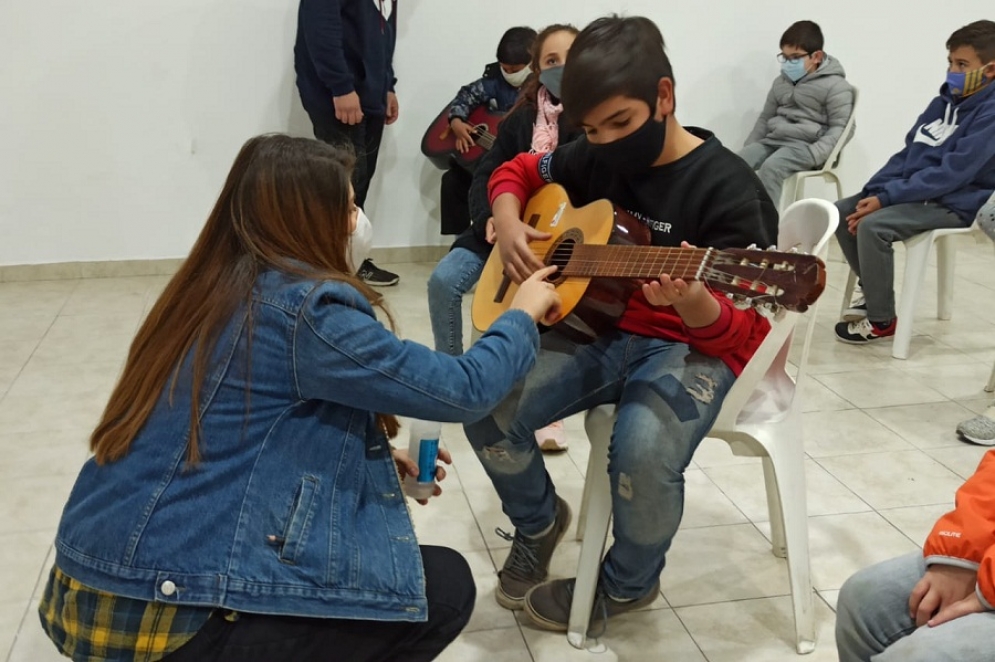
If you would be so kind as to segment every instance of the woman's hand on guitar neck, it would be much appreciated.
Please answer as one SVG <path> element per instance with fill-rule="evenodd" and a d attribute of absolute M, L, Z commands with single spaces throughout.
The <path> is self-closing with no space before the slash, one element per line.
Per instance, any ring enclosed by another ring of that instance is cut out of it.
<path fill-rule="evenodd" d="M 544 268 L 544 264 L 530 247 L 530 242 L 537 240 L 549 240 L 553 235 L 541 232 L 521 221 L 521 204 L 515 195 L 505 193 L 496 198 L 492 206 L 494 231 L 499 254 L 504 267 L 505 274 L 517 284 L 521 284 L 535 272 Z"/>
<path fill-rule="evenodd" d="M 514 296 L 509 308 L 522 310 L 531 316 L 534 321 L 551 325 L 560 319 L 560 313 L 561 300 L 553 284 L 544 280 L 556 271 L 557 266 L 549 266 L 538 270 L 523 282 Z"/>

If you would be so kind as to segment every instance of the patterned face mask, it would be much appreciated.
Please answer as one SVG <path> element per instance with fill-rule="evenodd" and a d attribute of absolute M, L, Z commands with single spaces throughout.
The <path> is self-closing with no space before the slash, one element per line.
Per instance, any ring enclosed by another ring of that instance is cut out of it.
<path fill-rule="evenodd" d="M 953 96 L 964 97 L 970 96 L 982 88 L 989 83 L 989 79 L 985 76 L 985 72 L 988 67 L 995 63 L 988 63 L 980 68 L 969 72 L 948 72 L 946 79 L 950 92 Z"/>

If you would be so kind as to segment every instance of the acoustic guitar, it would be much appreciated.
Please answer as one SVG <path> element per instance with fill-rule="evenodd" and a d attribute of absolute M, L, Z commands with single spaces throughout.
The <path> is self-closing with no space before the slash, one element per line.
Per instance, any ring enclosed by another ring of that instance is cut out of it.
<path fill-rule="evenodd" d="M 480 106 L 472 111 L 466 121 L 472 128 L 471 132 L 476 144 L 465 153 L 460 153 L 456 148 L 456 137 L 449 124 L 448 114 L 450 108 L 448 104 L 431 124 L 422 138 L 421 151 L 434 165 L 444 170 L 448 169 L 452 159 L 468 170 L 472 171 L 478 159 L 493 146 L 497 132 L 497 126 L 504 114 L 491 110 L 485 106 Z"/>
<path fill-rule="evenodd" d="M 825 265 L 816 255 L 753 249 L 676 248 L 649 246 L 650 230 L 631 215 L 602 199 L 579 208 L 573 207 L 564 188 L 551 183 L 538 190 L 527 205 L 522 219 L 534 228 L 553 235 L 548 241 L 534 241 L 529 245 L 545 264 L 559 266 L 551 281 L 561 298 L 563 318 L 554 326 L 579 342 L 591 342 L 600 334 L 615 327 L 634 291 L 640 286 L 640 280 L 654 279 L 665 273 L 678 279 L 703 281 L 712 291 L 722 292 L 750 305 L 803 312 L 818 299 L 825 286 Z M 483 332 L 507 309 L 518 287 L 504 272 L 499 250 L 491 253 L 481 275 L 472 304 L 473 327 Z"/>

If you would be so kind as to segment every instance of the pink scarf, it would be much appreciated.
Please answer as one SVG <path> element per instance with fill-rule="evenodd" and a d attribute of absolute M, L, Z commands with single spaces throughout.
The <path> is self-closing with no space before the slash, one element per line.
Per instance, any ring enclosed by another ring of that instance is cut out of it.
<path fill-rule="evenodd" d="M 558 141 L 558 118 L 562 111 L 562 104 L 554 104 L 545 86 L 540 86 L 537 95 L 537 113 L 534 125 L 531 147 L 531 153 L 543 153 L 551 151 L 556 148 Z"/>

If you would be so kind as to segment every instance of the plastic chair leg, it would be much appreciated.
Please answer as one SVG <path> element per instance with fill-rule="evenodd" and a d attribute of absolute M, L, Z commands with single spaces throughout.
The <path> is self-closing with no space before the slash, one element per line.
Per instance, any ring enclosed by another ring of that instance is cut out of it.
<path fill-rule="evenodd" d="M 955 270 L 955 255 L 956 247 L 953 240 L 954 235 L 943 235 L 936 240 L 938 279 L 937 317 L 941 320 L 949 320 L 952 316 L 952 306 L 954 294 Z"/>
<path fill-rule="evenodd" d="M 783 519 L 780 523 L 786 548 L 789 576 L 795 623 L 797 653 L 804 654 L 812 652 L 816 644 L 814 610 L 811 579 L 804 453 L 798 442 L 802 439 L 800 417 L 798 411 L 793 411 L 787 418 L 776 424 L 766 423 L 767 433 L 780 438 L 766 446 L 775 451 L 769 458 L 773 483 L 773 490 L 768 484 L 768 493 L 776 492 Z M 772 532 L 775 527 L 772 519 Z"/>
<path fill-rule="evenodd" d="M 599 575 L 601 560 L 608 531 L 612 506 L 608 473 L 608 450 L 614 418 L 614 405 L 603 405 L 589 411 L 585 420 L 585 425 L 591 445 L 588 473 L 585 482 L 586 507 L 582 508 L 582 516 L 577 528 L 583 527 L 584 535 L 580 554 L 567 634 L 568 642 L 577 649 L 591 649 L 591 642 L 586 638 Z"/>
<path fill-rule="evenodd" d="M 987 392 L 995 392 L 995 365 L 993 365 L 993 369 L 987 384 L 984 390 Z"/>
<path fill-rule="evenodd" d="M 899 359 L 907 359 L 911 341 L 914 314 L 920 288 L 928 263 L 929 252 L 934 239 L 933 232 L 926 232 L 915 236 L 905 241 L 906 251 L 906 263 L 903 287 L 897 311 L 898 321 L 892 349 L 892 357 Z"/>
<path fill-rule="evenodd" d="M 783 511 L 773 462 L 769 456 L 763 456 L 762 462 L 771 530 L 772 546 L 772 552 L 776 557 L 783 558 L 787 557 L 787 546 L 784 527 Z"/>
<path fill-rule="evenodd" d="M 843 299 L 841 304 L 840 317 L 842 320 L 844 313 L 849 306 L 853 295 L 857 280 L 855 272 L 850 268 L 847 281 L 844 291 Z"/>

